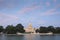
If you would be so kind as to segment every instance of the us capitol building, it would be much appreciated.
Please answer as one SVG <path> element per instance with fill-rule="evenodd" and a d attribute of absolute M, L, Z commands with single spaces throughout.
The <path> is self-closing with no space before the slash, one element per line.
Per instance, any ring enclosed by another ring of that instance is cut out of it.
<path fill-rule="evenodd" d="M 45 35 L 53 35 L 53 33 L 52 32 L 44 33 L 36 33 L 35 31 L 36 29 L 32 27 L 32 24 L 29 24 L 27 28 L 25 28 L 25 32 L 28 33 L 34 34 Z M 24 35 L 26 34 L 16 33 L 19 35 Z"/>
<path fill-rule="evenodd" d="M 32 24 L 29 24 L 27 28 L 25 28 L 25 32 L 28 33 L 35 33 L 35 28 L 32 27 Z"/>

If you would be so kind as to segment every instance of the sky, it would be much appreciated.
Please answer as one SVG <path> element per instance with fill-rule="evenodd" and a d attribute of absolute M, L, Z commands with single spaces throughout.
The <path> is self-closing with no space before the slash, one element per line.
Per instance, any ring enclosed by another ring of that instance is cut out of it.
<path fill-rule="evenodd" d="M 60 27 L 60 0 L 0 0 L 0 25 L 4 26 L 5 27 L 8 25 L 14 25 L 14 26 L 20 23 L 25 27 L 26 27 L 30 24 L 32 24 L 32 26 L 37 28 L 41 26 L 47 26 L 51 25 L 56 27 Z"/>

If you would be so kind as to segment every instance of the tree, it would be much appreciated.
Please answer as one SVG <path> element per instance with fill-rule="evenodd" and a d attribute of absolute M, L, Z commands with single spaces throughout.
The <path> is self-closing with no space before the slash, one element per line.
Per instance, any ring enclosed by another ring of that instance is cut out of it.
<path fill-rule="evenodd" d="M 55 28 L 52 26 L 48 26 L 48 28 L 47 28 L 49 32 L 51 32 L 55 33 Z"/>
<path fill-rule="evenodd" d="M 3 32 L 4 29 L 3 26 L 0 26 L 0 32 Z"/>
<path fill-rule="evenodd" d="M 47 33 L 48 32 L 47 27 L 40 26 L 42 27 L 39 28 L 39 32 L 42 33 Z"/>
<path fill-rule="evenodd" d="M 55 32 L 56 33 L 60 33 L 60 27 L 56 27 Z"/>
<path fill-rule="evenodd" d="M 4 29 L 3 26 L 0 26 L 0 32 L 3 32 Z"/>
<path fill-rule="evenodd" d="M 17 32 L 24 33 L 25 32 L 24 27 L 22 24 L 17 24 L 16 27 Z"/>
<path fill-rule="evenodd" d="M 8 25 L 5 30 L 5 33 L 10 34 L 16 34 L 16 28 L 12 25 Z"/>
<path fill-rule="evenodd" d="M 37 32 L 35 33 L 39 33 L 39 29 L 34 30 Z"/>

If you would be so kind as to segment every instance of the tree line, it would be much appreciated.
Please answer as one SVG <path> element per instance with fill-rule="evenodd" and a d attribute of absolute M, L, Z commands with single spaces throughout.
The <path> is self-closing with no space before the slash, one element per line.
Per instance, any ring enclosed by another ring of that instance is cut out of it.
<path fill-rule="evenodd" d="M 43 33 L 47 33 L 51 32 L 55 34 L 60 34 L 60 27 L 48 26 L 49 27 L 40 26 L 39 29 L 36 29 L 36 32 Z"/>
<path fill-rule="evenodd" d="M 7 25 L 6 29 L 5 27 L 4 29 L 3 26 L 0 26 L 0 34 L 2 32 L 8 34 L 16 34 L 17 32 L 21 33 L 25 33 L 24 26 L 22 24 L 18 24 L 15 26 L 11 25 Z M 41 26 L 39 28 L 35 30 L 37 34 L 38 33 L 48 33 L 49 32 L 56 33 L 60 34 L 60 27 L 48 26 L 49 27 Z"/>
<path fill-rule="evenodd" d="M 2 27 L 4 26 L 0 26 L 0 34 L 2 32 L 8 34 L 16 34 L 17 32 L 24 33 L 25 32 L 24 27 L 22 24 L 17 24 L 16 26 L 10 25 L 9 25 L 5 28 Z"/>

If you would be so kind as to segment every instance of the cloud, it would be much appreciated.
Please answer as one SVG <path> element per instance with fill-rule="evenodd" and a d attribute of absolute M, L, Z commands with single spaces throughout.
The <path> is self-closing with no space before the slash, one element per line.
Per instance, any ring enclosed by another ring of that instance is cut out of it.
<path fill-rule="evenodd" d="M 0 0 L 1 3 L 3 0 Z"/>
<path fill-rule="evenodd" d="M 14 2 L 17 0 L 0 0 L 0 8 L 3 9 L 9 9 L 14 7 L 18 4 Z"/>
<path fill-rule="evenodd" d="M 56 9 L 50 9 L 52 10 L 48 10 L 47 13 L 46 11 L 44 15 L 51 15 L 56 14 L 52 12 L 55 12 Z"/>
<path fill-rule="evenodd" d="M 18 17 L 17 17 L 13 15 L 11 15 L 0 13 L 0 24 L 5 24 L 11 22 L 18 20 Z"/>
<path fill-rule="evenodd" d="M 41 8 L 41 6 L 29 6 L 31 7 L 26 7 L 22 9 L 19 11 L 17 12 L 21 14 L 34 10 L 38 8 Z"/>
<path fill-rule="evenodd" d="M 51 9 L 43 13 L 41 13 L 41 16 L 48 16 L 58 14 L 60 13 L 55 11 L 57 10 L 55 9 Z"/>
<path fill-rule="evenodd" d="M 42 3 L 44 2 L 40 2 L 40 5 L 44 4 Z"/>
<path fill-rule="evenodd" d="M 58 0 L 53 0 L 55 2 Z"/>
<path fill-rule="evenodd" d="M 50 6 L 50 2 L 46 2 L 46 5 L 49 6 Z"/>
<path fill-rule="evenodd" d="M 36 23 L 40 25 L 40 24 L 44 24 L 48 21 L 44 20 L 40 20 L 36 21 L 37 22 Z M 35 22 L 34 22 L 34 23 L 35 23 Z"/>
<path fill-rule="evenodd" d="M 47 16 L 52 15 L 59 14 L 60 12 L 56 11 L 59 7 L 60 9 L 60 5 L 59 4 L 57 5 L 53 8 L 42 13 L 41 12 L 41 16 Z"/>
<path fill-rule="evenodd" d="M 60 12 L 57 12 L 56 9 L 51 9 L 47 11 L 40 14 L 40 16 L 48 16 L 58 14 L 60 14 Z"/>
<path fill-rule="evenodd" d="M 16 5 L 9 3 L 11 4 L 7 4 L 6 8 L 9 9 L 16 7 L 14 6 Z"/>
<path fill-rule="evenodd" d="M 57 4 L 55 8 L 57 8 L 55 9 L 60 8 L 60 4 L 58 4 L 58 6 Z"/>

